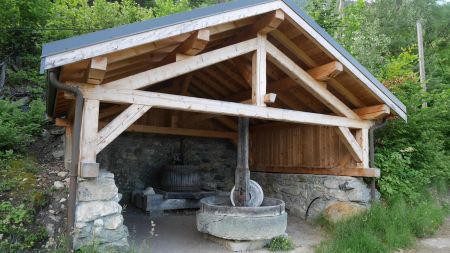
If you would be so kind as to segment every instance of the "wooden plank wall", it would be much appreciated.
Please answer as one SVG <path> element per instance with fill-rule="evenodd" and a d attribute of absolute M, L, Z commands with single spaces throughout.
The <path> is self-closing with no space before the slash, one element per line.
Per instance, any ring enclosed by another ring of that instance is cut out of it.
<path fill-rule="evenodd" d="M 251 135 L 251 145 L 250 149 L 252 160 L 252 168 L 281 167 L 321 168 L 336 168 L 344 157 L 350 154 L 340 139 L 334 127 L 303 125 L 296 125 L 289 127 L 255 129 Z M 355 167 L 356 163 L 351 159 L 345 166 Z"/>

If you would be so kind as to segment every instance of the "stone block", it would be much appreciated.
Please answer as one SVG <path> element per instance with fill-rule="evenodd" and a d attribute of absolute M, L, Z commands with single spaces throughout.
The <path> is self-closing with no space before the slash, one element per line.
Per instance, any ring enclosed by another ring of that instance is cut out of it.
<path fill-rule="evenodd" d="M 86 222 L 93 221 L 101 217 L 107 216 L 113 214 L 121 214 L 122 208 L 117 202 L 113 201 L 93 201 L 91 202 L 78 202 L 76 209 L 76 222 Z"/>
<path fill-rule="evenodd" d="M 88 180 L 84 180 L 79 182 L 78 189 L 78 201 L 82 202 L 86 201 L 109 200 L 116 198 L 118 193 L 118 189 L 115 184 L 114 180 L 114 176 L 111 177 L 109 172 L 101 171 L 99 175 L 96 179 Z"/>
<path fill-rule="evenodd" d="M 329 204 L 324 210 L 323 214 L 324 218 L 331 222 L 335 223 L 349 218 L 367 210 L 368 208 L 365 206 L 354 203 L 346 202 L 340 202 L 336 201 Z"/>
<path fill-rule="evenodd" d="M 116 229 L 120 226 L 122 225 L 124 220 L 122 215 L 121 214 L 118 214 L 114 215 L 108 216 L 103 219 L 104 221 L 104 225 L 105 229 Z"/>

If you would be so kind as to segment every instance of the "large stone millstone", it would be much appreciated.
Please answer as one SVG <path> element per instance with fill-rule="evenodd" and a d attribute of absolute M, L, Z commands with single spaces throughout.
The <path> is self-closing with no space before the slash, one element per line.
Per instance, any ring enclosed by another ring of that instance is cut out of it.
<path fill-rule="evenodd" d="M 287 226 L 287 214 L 285 211 L 284 201 L 266 197 L 260 207 L 233 207 L 228 197 L 217 197 L 215 196 L 202 199 L 200 209 L 197 213 L 197 227 L 198 231 L 212 235 L 221 238 L 232 240 L 257 240 L 270 239 L 284 234 Z"/>

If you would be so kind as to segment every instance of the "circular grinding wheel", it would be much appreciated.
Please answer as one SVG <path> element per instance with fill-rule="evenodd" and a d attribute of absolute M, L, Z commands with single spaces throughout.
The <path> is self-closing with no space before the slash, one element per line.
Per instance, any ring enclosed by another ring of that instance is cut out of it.
<path fill-rule="evenodd" d="M 250 180 L 249 183 L 249 192 L 250 198 L 246 206 L 251 207 L 259 207 L 262 203 L 264 198 L 264 194 L 262 189 L 261 187 L 256 181 Z M 230 199 L 233 206 L 235 206 L 235 202 L 234 197 L 235 187 L 233 187 L 230 194 Z"/>

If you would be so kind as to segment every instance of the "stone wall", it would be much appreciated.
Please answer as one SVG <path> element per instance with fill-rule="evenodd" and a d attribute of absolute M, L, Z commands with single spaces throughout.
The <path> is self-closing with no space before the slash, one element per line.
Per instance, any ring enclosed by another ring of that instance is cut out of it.
<path fill-rule="evenodd" d="M 159 187 L 161 170 L 164 165 L 170 165 L 174 164 L 176 160 L 181 158 L 181 164 L 198 166 L 202 171 L 201 175 L 204 189 L 230 191 L 234 183 L 234 172 L 236 165 L 236 148 L 229 140 L 219 139 L 184 137 L 165 135 L 130 133 L 124 133 L 115 140 L 102 151 L 97 157 L 97 162 L 100 163 L 100 167 L 114 173 L 119 192 L 123 194 L 125 202 L 129 201 L 131 193 L 136 189 L 143 189 L 148 186 Z"/>
<path fill-rule="evenodd" d="M 251 172 L 252 179 L 256 181 L 262 186 L 265 196 L 283 199 L 286 203 L 286 207 L 289 211 L 289 213 L 304 218 L 309 205 L 311 204 L 309 212 L 308 217 L 312 219 L 316 218 L 329 206 L 337 202 L 344 202 L 351 203 L 352 206 L 361 208 L 369 206 L 370 198 L 370 190 L 365 182 L 360 178 L 341 176 L 309 175 Z M 312 204 L 311 202 L 316 199 Z"/>
<path fill-rule="evenodd" d="M 128 232 L 127 227 L 123 225 L 122 208 L 119 203 L 121 196 L 119 193 L 114 181 L 114 176 L 112 173 L 102 170 L 96 179 L 80 179 L 78 184 L 77 201 L 75 216 L 74 243 L 74 249 L 76 250 L 86 245 L 95 245 L 100 252 L 124 252 L 128 247 L 128 240 L 127 242 Z"/>

